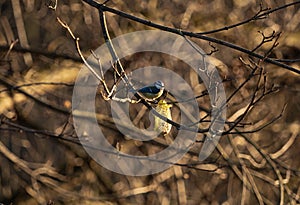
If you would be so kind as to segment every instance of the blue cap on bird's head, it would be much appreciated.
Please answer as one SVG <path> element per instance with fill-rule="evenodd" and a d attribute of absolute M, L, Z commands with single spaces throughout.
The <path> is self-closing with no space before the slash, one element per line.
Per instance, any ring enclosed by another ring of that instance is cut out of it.
<path fill-rule="evenodd" d="M 152 84 L 148 85 L 137 90 L 137 92 L 144 96 L 146 99 L 151 100 L 155 100 L 157 99 L 163 94 L 164 90 L 164 83 L 161 81 L 157 81 Z"/>

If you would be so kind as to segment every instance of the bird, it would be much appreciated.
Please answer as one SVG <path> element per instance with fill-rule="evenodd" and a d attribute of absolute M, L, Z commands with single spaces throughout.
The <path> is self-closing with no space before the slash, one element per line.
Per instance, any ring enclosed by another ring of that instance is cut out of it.
<path fill-rule="evenodd" d="M 136 90 L 129 90 L 132 92 L 137 92 L 147 99 L 153 101 L 159 98 L 163 94 L 164 90 L 164 83 L 161 81 L 157 81 L 149 85 L 143 87 Z"/>

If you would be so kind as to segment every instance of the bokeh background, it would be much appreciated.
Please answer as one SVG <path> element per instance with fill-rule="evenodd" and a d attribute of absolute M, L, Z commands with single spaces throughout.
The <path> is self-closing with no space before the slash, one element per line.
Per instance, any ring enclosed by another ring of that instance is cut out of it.
<path fill-rule="evenodd" d="M 46 7 L 52 2 L 29 0 L 0 0 L 0 43 L 1 47 L 0 60 L 0 202 L 4 204 L 206 204 L 257 204 L 262 201 L 266 204 L 278 204 L 282 198 L 279 183 L 283 184 L 284 204 L 300 204 L 300 198 L 300 142 L 299 138 L 300 90 L 300 80 L 299 75 L 278 66 L 262 63 L 267 81 L 267 88 L 275 85 L 276 91 L 262 99 L 243 121 L 251 128 L 264 124 L 278 116 L 286 103 L 286 108 L 280 119 L 261 130 L 243 135 L 239 134 L 224 136 L 219 143 L 228 158 L 216 151 L 204 162 L 197 162 L 197 154 L 202 146 L 200 142 L 181 161 L 164 172 L 144 177 L 132 177 L 114 173 L 102 167 L 89 157 L 80 144 L 72 125 L 71 104 L 73 84 L 82 65 L 71 36 L 57 21 L 56 16 L 67 23 L 75 35 L 80 38 L 80 45 L 84 55 L 89 57 L 91 49 L 95 49 L 104 43 L 98 11 L 80 0 L 59 0 L 55 11 Z M 135 1 L 111 0 L 105 5 L 160 24 L 193 32 L 204 32 L 231 25 L 252 17 L 262 8 L 276 8 L 292 1 L 248 1 L 236 0 L 224 1 L 218 0 L 214 1 L 192 0 L 194 1 L 149 0 Z M 279 45 L 271 51 L 269 57 L 280 59 L 299 59 L 286 64 L 299 69 L 300 49 L 300 3 L 272 13 L 263 19 L 253 21 L 241 26 L 208 35 L 221 39 L 251 50 L 261 43 L 262 37 L 261 33 L 268 37 L 273 31 L 282 32 L 278 41 Z M 211 44 L 202 40 L 190 38 L 208 53 L 215 47 L 219 50 L 213 53 L 211 57 L 225 83 L 225 89 L 228 96 L 249 76 L 250 69 L 238 59 L 241 57 L 249 63 L 247 55 L 217 44 Z M 133 142 L 120 134 L 111 120 L 109 112 L 109 103 L 104 101 L 99 94 L 96 105 L 101 116 L 99 123 L 106 134 L 109 141 L 116 147 L 121 146 L 123 152 L 142 153 L 152 153 L 163 148 L 168 139 L 163 139 L 149 144 Z M 166 66 L 179 74 L 193 85 L 195 94 L 200 95 L 204 88 L 193 72 L 182 68 L 178 62 L 163 55 L 141 53 L 130 56 L 122 61 L 127 73 L 137 68 L 152 65 Z M 106 13 L 107 24 L 112 38 L 125 33 L 152 28 L 110 13 Z M 228 116 L 231 116 L 246 105 L 256 86 L 254 76 L 235 96 L 228 106 Z M 140 127 L 147 126 L 148 112 L 141 104 L 131 107 L 132 120 Z M 263 54 L 271 48 L 272 42 L 267 42 L 255 52 Z M 208 95 L 197 100 L 205 108 L 210 108 Z M 181 117 L 179 112 L 175 107 L 171 114 L 175 121 Z M 112 85 L 113 76 L 109 72 L 106 76 L 108 85 Z M 250 138 L 257 146 L 250 143 L 245 138 Z M 13 49 L 9 50 L 11 42 L 15 42 Z M 278 173 L 283 177 L 279 182 Z"/>

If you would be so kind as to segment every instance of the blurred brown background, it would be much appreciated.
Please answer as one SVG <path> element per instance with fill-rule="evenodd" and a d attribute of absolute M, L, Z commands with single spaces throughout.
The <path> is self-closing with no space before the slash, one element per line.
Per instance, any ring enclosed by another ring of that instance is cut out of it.
<path fill-rule="evenodd" d="M 91 55 L 89 50 L 97 48 L 104 42 L 97 10 L 79 0 L 59 0 L 56 11 L 48 9 L 49 1 L 19 0 L 0 0 L 0 43 L 1 47 L 0 64 L 0 202 L 6 204 L 201 204 L 231 204 L 257 204 L 262 201 L 266 204 L 280 204 L 281 195 L 279 183 L 283 184 L 284 204 L 300 204 L 300 161 L 298 157 L 300 153 L 299 126 L 300 102 L 300 79 L 298 74 L 270 64 L 263 64 L 266 74 L 269 88 L 273 83 L 278 91 L 261 100 L 253 111 L 249 113 L 245 122 L 261 125 L 269 121 L 279 114 L 286 102 L 287 107 L 282 117 L 264 129 L 258 132 L 242 135 L 231 135 L 232 142 L 225 135 L 220 142 L 229 159 L 216 151 L 206 161 L 199 163 L 196 154 L 200 148 L 200 144 L 180 162 L 182 166 L 175 165 L 164 172 L 145 177 L 130 177 L 114 173 L 100 166 L 88 156 L 80 144 L 72 126 L 71 105 L 72 89 L 76 76 L 82 65 L 72 39 L 65 29 L 56 20 L 57 16 L 67 23 L 75 35 L 80 38 L 80 45 L 85 56 Z M 228 1 L 190 1 L 166 0 L 132 1 L 112 0 L 107 3 L 108 6 L 163 25 L 182 29 L 197 33 L 224 27 L 250 18 L 260 10 L 259 1 L 232 0 Z M 268 37 L 273 31 L 282 32 L 278 45 L 271 53 L 269 57 L 281 59 L 300 59 L 300 3 L 280 10 L 271 14 L 265 19 L 253 21 L 242 26 L 209 35 L 252 50 L 261 42 L 262 36 L 258 31 L 262 32 Z M 222 78 L 231 80 L 224 84 L 228 96 L 248 77 L 249 69 L 237 59 L 240 57 L 247 59 L 247 55 L 220 45 L 212 44 L 219 49 L 212 56 Z M 107 24 L 112 38 L 125 33 L 151 28 L 107 12 Z M 154 63 L 161 65 L 174 65 L 161 56 L 135 55 L 123 62 L 127 71 Z M 233 100 L 228 106 L 229 117 L 242 107 L 255 88 L 255 82 L 251 81 L 236 94 Z M 99 121 L 112 143 L 120 142 L 126 151 L 131 146 L 109 121 L 110 116 L 103 111 L 106 117 Z M 263 8 L 274 8 L 291 2 L 289 1 L 262 1 Z M 174 70 L 192 84 L 192 74 L 175 66 Z M 212 48 L 207 41 L 191 39 L 208 53 Z M 263 54 L 271 47 L 271 42 L 263 45 L 256 52 Z M 160 145 L 151 144 L 145 147 L 150 150 L 162 149 Z M 300 70 L 299 61 L 286 63 Z M 251 138 L 259 147 L 252 146 L 244 137 Z M 198 102 L 209 108 L 205 97 Z M 137 106 L 132 115 L 137 115 L 142 105 Z M 13 50 L 7 49 L 18 38 Z M 99 106 L 103 106 L 106 102 L 99 100 Z M 195 93 L 200 92 L 195 84 Z M 278 171 L 282 178 L 278 181 Z M 175 117 L 180 114 L 172 113 Z"/>

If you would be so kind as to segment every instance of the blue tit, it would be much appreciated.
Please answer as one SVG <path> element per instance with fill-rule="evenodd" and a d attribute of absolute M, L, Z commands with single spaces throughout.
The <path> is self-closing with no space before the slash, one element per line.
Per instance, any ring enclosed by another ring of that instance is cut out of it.
<path fill-rule="evenodd" d="M 155 100 L 157 99 L 163 94 L 164 90 L 164 83 L 161 81 L 156 81 L 156 82 L 150 85 L 148 85 L 137 90 L 137 92 L 145 97 L 146 99 L 151 100 Z"/>

